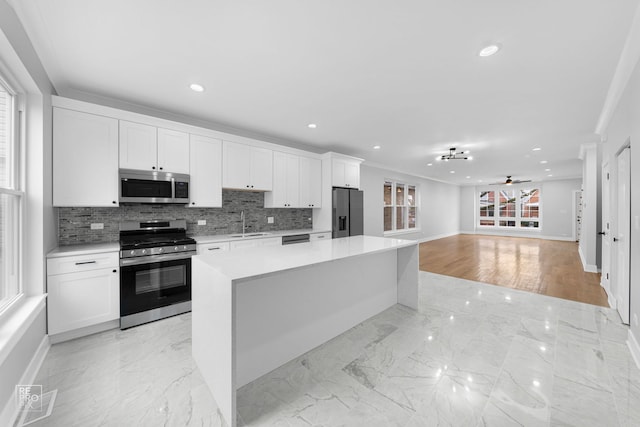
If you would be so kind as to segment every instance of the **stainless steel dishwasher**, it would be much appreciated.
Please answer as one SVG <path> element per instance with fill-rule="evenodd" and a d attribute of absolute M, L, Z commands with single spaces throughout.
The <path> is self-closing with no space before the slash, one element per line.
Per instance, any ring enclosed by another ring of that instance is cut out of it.
<path fill-rule="evenodd" d="M 287 245 L 292 244 L 309 242 L 310 240 L 310 234 L 297 234 L 295 235 L 287 235 L 282 237 L 282 245 Z"/>

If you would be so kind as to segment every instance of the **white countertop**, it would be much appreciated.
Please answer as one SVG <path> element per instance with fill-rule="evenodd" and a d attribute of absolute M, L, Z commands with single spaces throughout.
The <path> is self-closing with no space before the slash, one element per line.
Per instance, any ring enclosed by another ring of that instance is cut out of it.
<path fill-rule="evenodd" d="M 276 237 L 281 237 L 286 235 L 303 234 L 313 234 L 329 232 L 332 230 L 318 229 L 297 229 L 293 230 L 287 230 L 267 231 L 268 235 L 258 236 L 251 236 L 242 238 L 236 237 L 230 237 L 241 233 L 226 234 L 224 235 L 192 236 L 198 243 L 211 243 L 231 241 L 255 239 L 260 239 Z M 257 231 L 252 231 L 244 233 L 248 235 L 255 233 L 261 233 Z"/>
<path fill-rule="evenodd" d="M 63 246 L 57 247 L 47 254 L 47 258 L 53 258 L 71 256 L 75 256 L 109 252 L 119 252 L 120 248 L 120 244 L 117 242 L 112 242 L 108 243 L 86 244 Z"/>
<path fill-rule="evenodd" d="M 119 242 L 111 242 L 109 243 L 81 244 L 77 245 L 59 246 L 52 250 L 47 254 L 47 258 L 52 258 L 70 256 L 76 256 L 116 251 L 120 250 Z M 297 229 L 293 230 L 282 230 L 267 232 L 269 234 L 261 236 L 250 236 L 242 238 L 232 237 L 232 234 L 203 236 L 189 236 L 195 239 L 197 243 L 208 243 L 232 241 L 269 238 L 274 237 L 281 237 L 285 235 L 300 234 L 313 234 L 329 232 L 332 230 L 316 229 Z M 248 232 L 245 234 L 251 234 L 254 232 Z"/>
<path fill-rule="evenodd" d="M 329 240 L 317 240 L 305 243 L 291 245 L 248 248 L 241 251 L 233 251 L 199 255 L 194 257 L 217 270 L 232 280 L 254 278 L 286 270 L 295 269 L 340 259 L 387 251 L 417 245 L 419 241 L 369 236 L 353 236 Z"/>

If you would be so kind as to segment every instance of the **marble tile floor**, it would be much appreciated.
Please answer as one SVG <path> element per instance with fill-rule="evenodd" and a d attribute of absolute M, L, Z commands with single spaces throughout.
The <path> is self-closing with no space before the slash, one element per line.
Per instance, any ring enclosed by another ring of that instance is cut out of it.
<path fill-rule="evenodd" d="M 627 331 L 614 310 L 420 271 L 421 289 L 419 311 L 396 305 L 238 390 L 238 425 L 247 426 L 640 426 L 640 374 L 626 346 Z M 111 331 L 52 346 L 35 383 L 44 385 L 44 391 L 59 389 L 53 415 L 34 426 L 225 426 L 222 418 L 191 357 L 190 314 L 186 314 L 124 331 Z"/>

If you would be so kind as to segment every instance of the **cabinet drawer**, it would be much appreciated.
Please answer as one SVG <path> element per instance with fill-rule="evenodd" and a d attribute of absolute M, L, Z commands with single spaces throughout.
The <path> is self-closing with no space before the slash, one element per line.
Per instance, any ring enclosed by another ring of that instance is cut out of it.
<path fill-rule="evenodd" d="M 47 275 L 53 275 L 78 272 L 107 268 L 117 268 L 119 265 L 119 252 L 110 252 L 104 253 L 53 258 L 47 260 Z"/>
<path fill-rule="evenodd" d="M 327 232 L 323 233 L 319 233 L 311 234 L 310 236 L 310 240 L 330 240 L 332 237 L 331 232 Z"/>
<path fill-rule="evenodd" d="M 198 244 L 197 247 L 197 253 L 200 254 L 214 253 L 228 251 L 230 250 L 230 246 L 229 242 L 220 242 L 216 243 Z"/>

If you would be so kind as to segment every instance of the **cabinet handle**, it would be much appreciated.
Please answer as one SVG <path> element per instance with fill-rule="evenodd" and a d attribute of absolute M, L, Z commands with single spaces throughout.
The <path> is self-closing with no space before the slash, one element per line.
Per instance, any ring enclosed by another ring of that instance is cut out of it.
<path fill-rule="evenodd" d="M 250 186 L 248 185 L 246 185 L 246 188 L 250 188 Z"/>
<path fill-rule="evenodd" d="M 152 170 L 155 170 L 157 168 L 154 166 L 152 166 Z"/>
<path fill-rule="evenodd" d="M 326 237 L 323 235 L 319 236 L 317 236 L 317 239 L 321 239 Z"/>
<path fill-rule="evenodd" d="M 159 167 L 160 170 L 163 170 L 163 167 Z"/>
<path fill-rule="evenodd" d="M 208 248 L 209 251 L 222 249 L 219 247 L 211 247 L 213 248 Z"/>
<path fill-rule="evenodd" d="M 75 265 L 79 265 L 94 264 L 96 263 L 95 259 L 94 261 L 77 262 L 76 261 Z"/>
<path fill-rule="evenodd" d="M 254 188 L 253 184 L 252 186 L 251 184 L 251 188 Z"/>
<path fill-rule="evenodd" d="M 192 205 L 195 205 L 195 202 L 192 202 Z"/>
<path fill-rule="evenodd" d="M 117 273 L 117 270 L 115 269 L 114 268 L 113 273 Z"/>
<path fill-rule="evenodd" d="M 112 204 L 117 204 L 117 202 L 116 201 L 112 201 Z"/>

